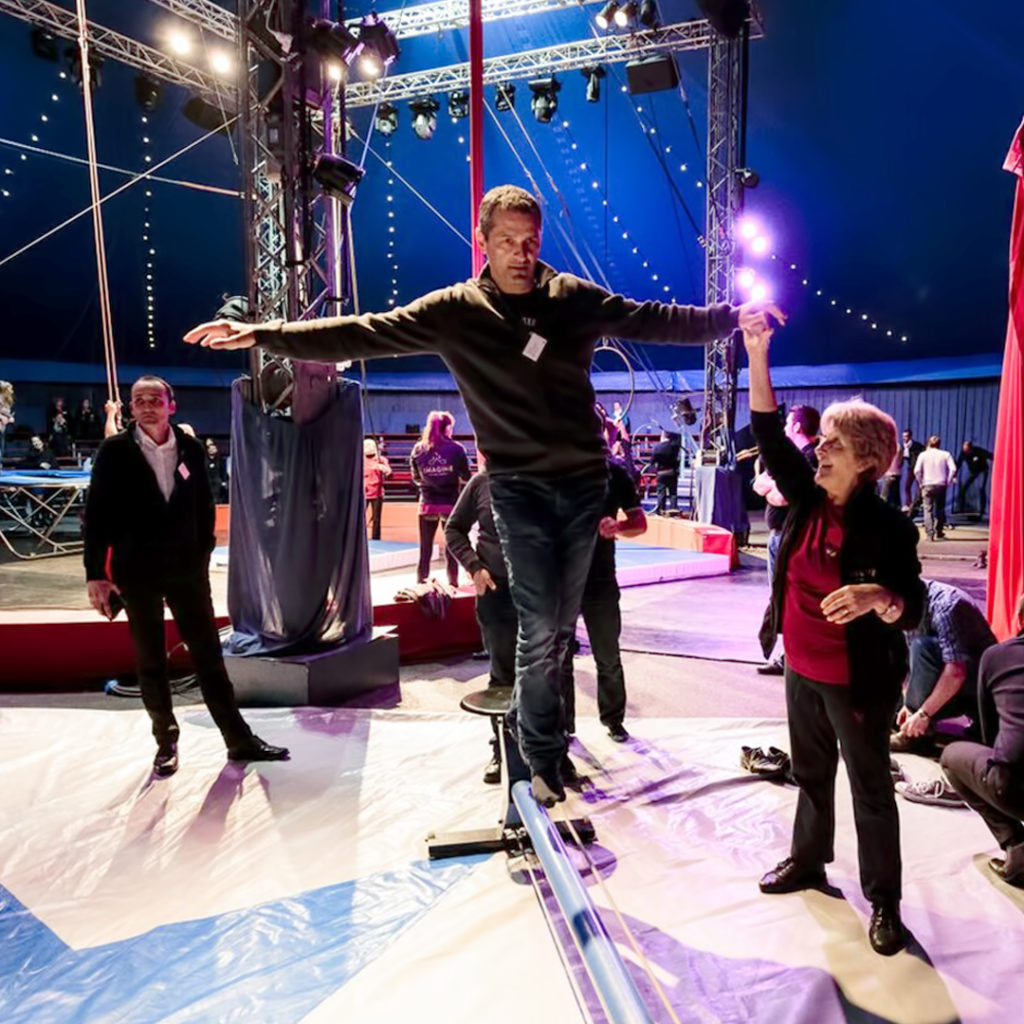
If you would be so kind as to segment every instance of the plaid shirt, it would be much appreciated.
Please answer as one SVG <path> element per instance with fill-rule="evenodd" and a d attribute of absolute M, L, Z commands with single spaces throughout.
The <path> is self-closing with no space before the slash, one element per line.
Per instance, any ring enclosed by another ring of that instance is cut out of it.
<path fill-rule="evenodd" d="M 938 639 L 944 663 L 963 662 L 976 666 L 984 650 L 997 642 L 982 612 L 975 605 L 966 592 L 953 585 L 932 580 L 925 580 L 926 594 L 924 610 L 918 627 L 907 632 L 909 641 L 921 636 Z"/>

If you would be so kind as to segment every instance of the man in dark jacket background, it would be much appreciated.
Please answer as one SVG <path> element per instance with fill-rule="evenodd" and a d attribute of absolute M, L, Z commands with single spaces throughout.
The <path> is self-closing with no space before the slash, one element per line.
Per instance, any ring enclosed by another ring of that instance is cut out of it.
<path fill-rule="evenodd" d="M 176 409 L 172 387 L 160 377 L 142 376 L 131 388 L 132 422 L 127 429 L 105 440 L 96 454 L 86 506 L 84 555 L 90 604 L 110 620 L 124 604 L 134 643 L 141 698 L 150 716 L 157 747 L 153 774 L 164 778 L 177 771 L 179 728 L 173 712 L 167 669 L 163 605 L 166 600 L 191 655 L 205 702 L 224 739 L 230 761 L 287 759 L 288 751 L 258 739 L 241 717 L 223 662 L 209 584 L 209 560 L 214 544 L 214 511 L 202 445 L 169 422 Z"/>

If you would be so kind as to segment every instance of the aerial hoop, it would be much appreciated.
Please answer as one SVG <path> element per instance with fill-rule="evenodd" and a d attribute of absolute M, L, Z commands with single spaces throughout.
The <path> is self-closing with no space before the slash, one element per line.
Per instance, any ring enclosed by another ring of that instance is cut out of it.
<path fill-rule="evenodd" d="M 593 362 L 599 352 L 606 351 L 615 353 L 623 362 L 629 377 L 629 390 L 627 399 L 623 407 L 623 418 L 627 415 L 634 399 L 635 391 L 635 373 L 633 365 L 624 351 L 613 341 L 605 339 L 594 350 L 591 375 L 594 371 Z"/>

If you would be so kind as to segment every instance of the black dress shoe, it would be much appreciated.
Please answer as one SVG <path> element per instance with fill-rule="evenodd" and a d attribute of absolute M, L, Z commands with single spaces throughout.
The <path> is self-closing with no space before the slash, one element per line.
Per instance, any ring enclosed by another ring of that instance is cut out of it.
<path fill-rule="evenodd" d="M 273 746 L 254 735 L 250 740 L 240 745 L 228 747 L 227 756 L 230 761 L 271 761 L 288 760 L 290 756 L 289 750 L 283 747 Z"/>
<path fill-rule="evenodd" d="M 999 857 L 992 857 L 987 862 L 987 866 L 994 874 L 1004 882 L 1012 886 L 1024 889 L 1024 874 L 1020 873 L 1008 873 L 1006 869 L 1006 859 Z"/>
<path fill-rule="evenodd" d="M 807 867 L 796 862 L 792 857 L 785 859 L 760 879 L 759 886 L 761 892 L 768 894 L 782 894 L 823 887 L 826 883 L 825 870 L 820 867 Z"/>
<path fill-rule="evenodd" d="M 618 743 L 625 743 L 629 738 L 629 733 L 620 722 L 613 725 L 608 726 L 608 733 L 611 739 Z"/>
<path fill-rule="evenodd" d="M 174 774 L 179 768 L 177 745 L 177 741 L 171 740 L 159 744 L 153 764 L 153 775 L 160 778 L 165 778 Z"/>
<path fill-rule="evenodd" d="M 764 675 L 783 676 L 785 673 L 785 666 L 784 657 L 772 660 L 763 665 L 757 666 L 756 670 L 758 674 Z"/>
<path fill-rule="evenodd" d="M 880 902 L 873 905 L 869 928 L 869 939 L 872 949 L 877 953 L 884 956 L 891 956 L 903 949 L 906 945 L 906 936 L 900 916 L 898 903 Z"/>

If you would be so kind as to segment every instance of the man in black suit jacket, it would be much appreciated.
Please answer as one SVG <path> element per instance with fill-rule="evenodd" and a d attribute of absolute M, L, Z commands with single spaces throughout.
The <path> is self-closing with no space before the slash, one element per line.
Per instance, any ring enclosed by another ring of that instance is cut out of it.
<path fill-rule="evenodd" d="M 910 428 L 905 428 L 902 432 L 900 444 L 901 464 L 904 492 L 903 491 L 904 510 L 913 516 L 915 510 L 921 502 L 920 490 L 914 496 L 915 472 L 918 457 L 924 450 L 924 445 L 913 438 Z"/>
<path fill-rule="evenodd" d="M 979 671 L 979 708 L 982 743 L 954 742 L 943 750 L 941 764 L 951 784 L 969 806 L 979 813 L 1006 855 L 988 860 L 988 868 L 1004 881 L 1019 888 L 1024 888 L 1024 727 L 1024 598 L 1023 594 L 1017 608 L 1018 636 L 988 648 L 982 656 Z"/>
<path fill-rule="evenodd" d="M 96 454 L 85 512 L 85 563 L 90 604 L 110 619 L 124 603 L 135 648 L 140 689 L 157 744 L 154 774 L 166 778 L 178 769 L 178 726 L 173 713 L 166 659 L 163 604 L 166 600 L 191 655 L 205 702 L 226 743 L 229 760 L 286 760 L 289 751 L 266 743 L 254 735 L 241 716 L 223 662 L 210 593 L 208 566 L 214 543 L 214 513 L 202 445 L 169 422 L 176 409 L 171 385 L 159 377 L 143 376 L 132 386 L 130 407 L 133 419 L 127 429 L 105 440 Z"/>

